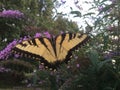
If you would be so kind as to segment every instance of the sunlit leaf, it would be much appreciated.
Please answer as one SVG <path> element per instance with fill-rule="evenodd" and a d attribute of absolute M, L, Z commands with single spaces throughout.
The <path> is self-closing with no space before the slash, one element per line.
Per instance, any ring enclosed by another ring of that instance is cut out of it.
<path fill-rule="evenodd" d="M 88 16 L 91 15 L 89 16 L 96 14 L 94 12 L 91 12 L 86 14 L 82 15 L 84 16 Z"/>
<path fill-rule="evenodd" d="M 73 17 L 81 17 L 81 13 L 78 11 L 72 11 L 69 13 L 74 14 L 76 15 Z"/>

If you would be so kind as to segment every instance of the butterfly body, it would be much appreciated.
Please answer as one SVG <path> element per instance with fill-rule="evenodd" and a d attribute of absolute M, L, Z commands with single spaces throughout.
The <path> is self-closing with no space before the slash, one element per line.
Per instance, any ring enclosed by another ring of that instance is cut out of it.
<path fill-rule="evenodd" d="M 72 51 L 73 51 L 77 48 L 85 43 L 89 39 L 88 35 L 84 34 L 76 33 L 77 34 L 69 33 L 65 33 L 67 34 L 62 34 L 57 36 L 54 38 L 49 38 L 51 39 L 44 37 L 39 38 L 35 38 L 28 40 L 26 40 L 16 45 L 13 49 L 14 52 L 17 52 L 21 54 L 19 55 L 24 54 L 22 55 L 29 58 L 31 57 L 37 60 L 40 60 L 40 62 L 49 68 L 56 69 L 59 65 L 60 64 L 64 62 L 66 62 L 67 63 L 70 59 L 71 57 L 70 56 L 72 55 Z"/>

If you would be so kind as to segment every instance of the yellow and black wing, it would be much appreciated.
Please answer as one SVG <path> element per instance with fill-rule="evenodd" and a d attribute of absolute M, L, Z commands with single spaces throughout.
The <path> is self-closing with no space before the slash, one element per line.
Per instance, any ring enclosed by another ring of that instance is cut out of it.
<path fill-rule="evenodd" d="M 72 33 L 66 33 L 68 34 L 64 34 L 57 36 L 55 41 L 56 41 L 55 47 L 56 45 L 56 50 L 57 60 L 60 60 L 58 61 L 62 62 L 65 61 L 63 62 L 68 62 L 69 59 L 70 61 L 70 56 L 72 55 L 72 51 L 73 51 L 82 45 L 83 45 L 88 41 L 89 37 L 87 34 L 75 33 L 76 34 Z"/>
<path fill-rule="evenodd" d="M 83 34 L 77 33 L 76 34 L 72 33 L 68 33 L 66 34 L 62 34 L 50 39 L 45 37 L 41 38 L 36 38 L 24 41 L 18 44 L 13 48 L 13 52 L 23 56 L 24 57 L 32 58 L 38 60 L 42 63 L 49 68 L 54 69 L 56 69 L 59 65 L 60 64 L 64 62 L 68 62 L 66 61 L 70 60 L 70 56 L 72 55 L 72 51 L 74 51 L 74 50 L 88 41 L 89 37 L 87 34 Z"/>

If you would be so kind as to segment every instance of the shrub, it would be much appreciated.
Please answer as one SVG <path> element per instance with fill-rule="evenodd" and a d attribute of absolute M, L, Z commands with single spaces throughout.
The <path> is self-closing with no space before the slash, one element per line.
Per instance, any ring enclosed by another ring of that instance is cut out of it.
<path fill-rule="evenodd" d="M 20 72 L 24 72 L 27 73 L 32 72 L 35 67 L 28 62 L 27 62 L 20 60 L 7 60 L 5 61 L 1 61 L 1 65 L 5 67 L 5 68 L 9 68 L 14 71 Z"/>

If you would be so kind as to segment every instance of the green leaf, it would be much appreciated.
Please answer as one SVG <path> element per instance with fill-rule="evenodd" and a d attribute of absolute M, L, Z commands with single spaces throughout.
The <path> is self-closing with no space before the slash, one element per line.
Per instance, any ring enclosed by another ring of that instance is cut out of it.
<path fill-rule="evenodd" d="M 112 5 L 108 5 L 101 10 L 98 15 L 102 14 L 102 13 L 110 10 L 111 7 L 112 9 L 114 5 L 110 4 Z"/>
<path fill-rule="evenodd" d="M 109 36 L 107 35 L 106 37 L 105 35 L 103 36 L 104 40 L 104 47 L 102 48 L 107 49 L 109 41 Z"/>
<path fill-rule="evenodd" d="M 110 60 L 105 60 L 100 62 L 97 69 L 99 71 L 106 63 L 111 62 L 111 58 Z"/>
<path fill-rule="evenodd" d="M 81 13 L 78 11 L 72 11 L 69 13 L 73 14 L 77 14 L 73 17 L 81 17 Z"/>
<path fill-rule="evenodd" d="M 83 16 L 89 16 L 90 14 L 90 16 L 96 13 L 92 12 L 89 12 L 91 13 L 84 14 Z"/>
<path fill-rule="evenodd" d="M 89 57 L 93 65 L 97 66 L 98 64 L 98 60 L 99 56 L 97 51 L 95 50 L 91 50 L 89 53 Z"/>

